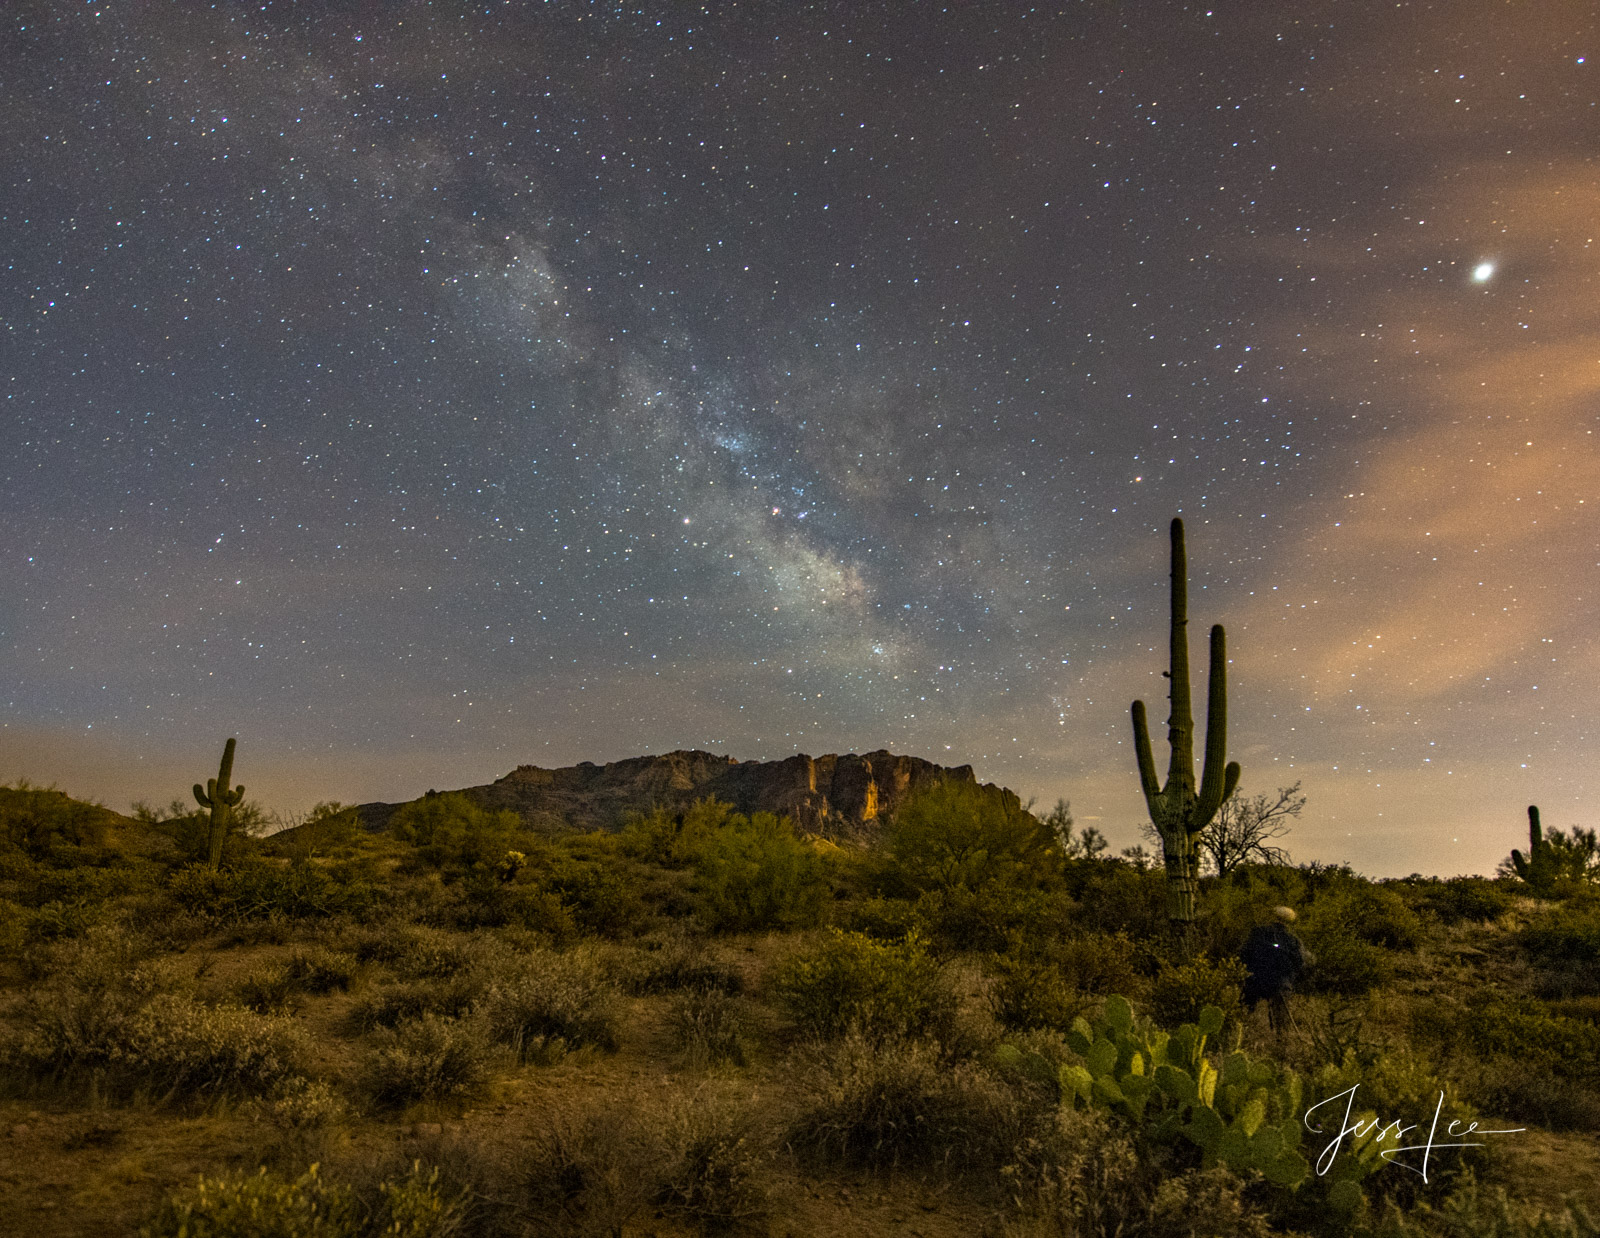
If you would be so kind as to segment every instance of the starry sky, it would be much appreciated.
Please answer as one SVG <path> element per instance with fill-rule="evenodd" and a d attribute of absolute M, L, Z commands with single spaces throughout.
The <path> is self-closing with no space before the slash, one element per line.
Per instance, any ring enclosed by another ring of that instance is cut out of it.
<path fill-rule="evenodd" d="M 1133 845 L 1142 816 L 1127 707 L 1138 696 L 1165 719 L 1167 521 L 1187 522 L 1197 699 L 1211 622 L 1229 627 L 1231 746 L 1249 793 L 1302 781 L 1308 804 L 1289 851 L 1378 874 L 1486 872 L 1525 837 L 1524 805 L 1540 803 L 1547 826 L 1595 825 L 1600 509 L 1600 20 L 1584 2 L 1011 4 L 84 3 L 32 0 L 0 13 L 0 259 L 0 780 L 24 776 L 117 806 L 183 796 L 238 735 L 236 782 L 279 813 L 482 783 L 513 769 L 697 747 L 746 759 L 885 748 L 975 770 Z"/>

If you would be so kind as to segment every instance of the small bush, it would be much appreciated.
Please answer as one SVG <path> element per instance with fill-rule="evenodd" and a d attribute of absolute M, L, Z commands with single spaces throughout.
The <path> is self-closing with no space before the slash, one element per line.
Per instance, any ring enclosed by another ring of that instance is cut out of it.
<path fill-rule="evenodd" d="M 947 1029 L 954 1012 L 954 999 L 923 939 L 914 933 L 900 943 L 881 943 L 865 936 L 833 929 L 820 948 L 788 960 L 778 971 L 775 988 L 805 1035 L 820 1038 L 837 1038 L 853 1028 L 870 1038 L 937 1035 Z"/>
<path fill-rule="evenodd" d="M 181 910 L 222 920 L 301 919 L 362 912 L 374 896 L 369 885 L 341 883 L 322 866 L 314 863 L 287 865 L 256 859 L 241 859 L 231 867 L 216 869 L 199 863 L 178 870 L 168 881 L 168 894 Z"/>
<path fill-rule="evenodd" d="M 1216 960 L 1199 955 L 1180 966 L 1163 966 L 1151 987 L 1149 1012 L 1160 1026 L 1171 1027 L 1198 1022 L 1201 1010 L 1207 1006 L 1216 1006 L 1224 1013 L 1225 1029 L 1237 1025 L 1242 1013 L 1241 991 L 1248 974 L 1242 962 L 1234 958 Z"/>
<path fill-rule="evenodd" d="M 1351 1112 L 1374 1111 L 1386 1124 L 1397 1119 L 1406 1124 L 1431 1124 L 1437 1107 L 1439 1130 L 1448 1130 L 1450 1122 L 1459 1121 L 1458 1131 L 1479 1115 L 1473 1108 L 1458 1097 L 1434 1074 L 1425 1056 L 1407 1049 L 1393 1049 L 1370 1061 L 1362 1061 L 1355 1052 L 1347 1052 L 1341 1063 L 1325 1065 L 1314 1073 L 1305 1091 L 1307 1112 L 1301 1116 L 1309 1131 L 1320 1126 L 1337 1135 L 1348 1103 L 1341 1096 L 1348 1088 L 1357 1087 Z M 1430 1160 L 1428 1183 L 1424 1183 L 1419 1172 L 1383 1176 L 1383 1186 L 1397 1201 L 1409 1207 L 1422 1197 L 1441 1198 L 1464 1172 L 1483 1162 L 1484 1148 L 1468 1146 L 1454 1153 L 1447 1162 L 1443 1157 Z M 1328 1140 L 1306 1137 L 1318 1149 L 1326 1147 Z M 1390 1148 L 1400 1146 L 1399 1138 L 1391 1134 Z M 1311 1108 L 1319 1102 L 1327 1102 L 1319 1109 Z"/>
<path fill-rule="evenodd" d="M 1296 986 L 1306 992 L 1351 997 L 1359 997 L 1383 985 L 1392 976 L 1392 966 L 1384 949 L 1354 936 L 1342 923 L 1335 921 L 1308 924 L 1300 935 L 1314 956 Z"/>
<path fill-rule="evenodd" d="M 356 976 L 357 963 L 353 955 L 321 947 L 294 951 L 285 967 L 288 980 L 296 987 L 311 994 L 325 994 L 336 990 L 344 991 L 349 989 Z"/>
<path fill-rule="evenodd" d="M 1000 955 L 993 962 L 994 982 L 991 992 L 991 1000 L 996 1018 L 1006 1027 L 1021 1030 L 1042 1028 L 1064 1030 L 1089 1007 L 1089 998 L 1067 983 L 1059 966 L 1046 958 Z"/>
<path fill-rule="evenodd" d="M 377 1043 L 366 1059 L 363 1073 L 366 1090 L 377 1105 L 400 1106 L 416 1101 L 450 1099 L 478 1094 L 488 1081 L 492 1057 L 480 1028 L 471 1021 L 451 1019 L 428 1013 L 393 1030 L 379 1031 Z"/>
<path fill-rule="evenodd" d="M 664 1178 L 664 1153 L 660 1142 L 636 1115 L 614 1108 L 586 1114 L 578 1121 L 557 1114 L 534 1129 L 517 1148 L 518 1159 L 506 1174 L 516 1185 L 520 1213 L 533 1225 L 533 1232 L 566 1238 L 606 1238 L 624 1232 L 624 1226 L 659 1195 Z"/>
<path fill-rule="evenodd" d="M 589 1045 L 608 1050 L 618 1048 L 618 1018 L 616 1008 L 616 990 L 592 956 L 576 952 L 564 954 L 549 951 L 532 953 L 519 961 L 516 969 L 498 976 L 490 984 L 476 1008 L 491 1039 L 512 1049 L 520 1060 L 557 1055 L 568 1049 Z"/>
<path fill-rule="evenodd" d="M 1141 871 L 1123 862 L 1109 861 L 1084 861 L 1073 865 L 1069 873 L 1068 887 L 1081 904 L 1086 925 L 1103 933 L 1122 933 L 1136 940 L 1161 938 L 1168 930 L 1168 895 L 1165 874 L 1159 870 Z"/>
<path fill-rule="evenodd" d="M 747 1065 L 745 1022 L 739 1002 L 720 990 L 710 989 L 681 993 L 672 1006 L 669 1024 L 675 1046 L 692 1067 L 699 1068 L 725 1063 L 741 1066 Z"/>
<path fill-rule="evenodd" d="M 1023 1140 L 1013 1162 L 1004 1168 L 1019 1215 L 1004 1227 L 1003 1238 L 1075 1238 L 1079 1235 L 1139 1234 L 1145 1238 L 1268 1238 L 1272 1231 L 1267 1218 L 1245 1198 L 1245 1184 L 1224 1167 L 1183 1171 L 1141 1155 L 1123 1128 L 1102 1111 L 1065 1109 L 1060 1111 L 1042 1134 Z"/>
<path fill-rule="evenodd" d="M 620 836 L 620 843 L 627 854 L 662 865 L 680 866 L 692 863 L 699 854 L 701 847 L 710 836 L 725 825 L 733 811 L 731 805 L 709 798 L 698 801 L 688 810 L 675 813 L 661 808 L 646 816 L 636 816 L 627 822 Z"/>
<path fill-rule="evenodd" d="M 1446 924 L 1453 924 L 1465 921 L 1494 921 L 1513 906 L 1513 899 L 1493 881 L 1480 877 L 1459 877 L 1438 884 L 1422 887 L 1423 905 Z"/>
<path fill-rule="evenodd" d="M 264 1014 L 282 1013 L 289 1007 L 291 999 L 297 987 L 291 979 L 287 968 L 281 964 L 272 964 L 250 973 L 234 990 L 240 1003 L 249 1009 Z"/>
<path fill-rule="evenodd" d="M 281 1238 L 353 1238 L 358 1231 L 354 1205 L 348 1191 L 323 1181 L 315 1164 L 304 1175 L 290 1182 L 262 1168 L 254 1175 L 238 1173 L 200 1178 L 195 1186 L 172 1194 L 140 1232 L 141 1238 Z"/>
<path fill-rule="evenodd" d="M 449 1190 L 440 1184 L 440 1167 L 432 1166 L 425 1170 L 419 1160 L 414 1160 L 408 1173 L 401 1177 L 386 1179 L 379 1184 L 379 1202 L 369 1226 L 370 1233 L 401 1238 L 447 1238 L 462 1232 L 469 1212 L 469 1197 L 464 1190 Z"/>
<path fill-rule="evenodd" d="M 705 917 L 710 926 L 717 931 L 748 931 L 795 927 L 816 923 L 827 895 L 827 884 L 818 853 L 796 836 L 790 820 L 759 812 L 748 818 L 734 813 L 701 844 L 695 864 Z"/>
<path fill-rule="evenodd" d="M 811 1103 L 789 1133 L 795 1149 L 820 1158 L 879 1170 L 916 1165 L 971 1169 L 998 1165 L 1012 1147 L 1018 1132 L 1016 1103 L 999 1081 L 971 1062 L 949 1064 L 936 1045 L 895 1037 L 874 1042 L 852 1033 L 821 1061 Z"/>
<path fill-rule="evenodd" d="M 486 982 L 484 976 L 477 972 L 464 972 L 445 979 L 425 979 L 385 984 L 369 992 L 352 1006 L 348 1018 L 351 1027 L 359 1032 L 381 1027 L 393 1028 L 406 1021 L 430 1014 L 451 1018 L 465 1017 L 482 997 Z"/>
<path fill-rule="evenodd" d="M 624 969 L 624 985 L 631 994 L 639 995 L 688 990 L 697 991 L 716 990 L 730 994 L 741 993 L 744 987 L 743 977 L 737 968 L 711 959 L 703 946 L 686 937 L 670 937 L 634 954 Z"/>
<path fill-rule="evenodd" d="M 416 847 L 416 859 L 423 865 L 461 872 L 480 864 L 492 868 L 511 850 L 527 851 L 529 834 L 514 812 L 486 810 L 463 792 L 429 794 L 398 809 L 389 822 L 391 836 Z"/>
<path fill-rule="evenodd" d="M 1600 906 L 1583 907 L 1560 907 L 1545 912 L 1526 926 L 1518 935 L 1518 942 L 1534 962 L 1544 967 L 1557 968 L 1581 968 L 1600 972 Z"/>
<path fill-rule="evenodd" d="M 289 1021 L 230 1006 L 208 1007 L 176 994 L 159 994 L 130 1020 L 127 1039 L 113 1056 L 113 1062 L 143 1083 L 169 1088 L 171 1092 L 263 1092 L 294 1072 L 306 1049 L 302 1033 Z"/>
<path fill-rule="evenodd" d="M 262 1103 L 261 1110 L 276 1126 L 289 1131 L 312 1130 L 337 1123 L 346 1115 L 345 1105 L 330 1085 L 324 1081 L 307 1079 L 299 1076 L 290 1076 L 279 1083 L 269 1100 Z"/>
<path fill-rule="evenodd" d="M 841 927 L 884 941 L 898 941 L 914 930 L 924 927 L 913 902 L 898 898 L 873 897 L 849 905 Z"/>
<path fill-rule="evenodd" d="M 762 1139 L 747 1116 L 725 1105 L 702 1103 L 695 1097 L 670 1116 L 667 1139 L 669 1153 L 655 1201 L 661 1212 L 687 1218 L 706 1231 L 717 1233 L 753 1226 L 767 1215 L 769 1208 L 764 1169 L 767 1152 Z"/>

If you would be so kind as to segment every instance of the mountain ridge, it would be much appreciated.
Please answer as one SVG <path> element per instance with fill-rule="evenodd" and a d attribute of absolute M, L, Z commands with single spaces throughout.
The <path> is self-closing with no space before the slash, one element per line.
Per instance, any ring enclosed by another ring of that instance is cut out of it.
<path fill-rule="evenodd" d="M 924 788 L 952 781 L 981 785 L 1018 808 L 1021 799 L 1006 787 L 978 783 L 971 764 L 950 767 L 881 749 L 862 754 L 797 755 L 772 761 L 748 760 L 691 749 L 641 756 L 600 765 L 590 762 L 551 768 L 523 764 L 491 783 L 459 790 L 485 809 L 514 811 L 528 826 L 546 831 L 619 829 L 629 817 L 662 808 L 678 812 L 707 797 L 728 803 L 741 813 L 769 812 L 790 817 L 801 830 L 839 841 L 864 841 L 880 833 L 908 798 Z M 361 804 L 358 810 L 367 829 L 381 831 L 403 803 Z"/>

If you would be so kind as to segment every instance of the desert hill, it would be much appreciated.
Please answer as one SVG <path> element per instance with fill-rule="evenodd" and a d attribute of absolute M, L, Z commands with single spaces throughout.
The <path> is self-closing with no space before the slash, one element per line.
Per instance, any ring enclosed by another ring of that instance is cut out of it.
<path fill-rule="evenodd" d="M 677 812 L 708 796 L 730 804 L 740 813 L 769 812 L 790 817 L 801 830 L 838 840 L 864 841 L 877 835 L 909 795 L 925 787 L 952 781 L 977 784 L 972 766 L 943 767 L 923 759 L 880 750 L 864 754 L 799 755 L 775 761 L 747 761 L 697 750 L 680 750 L 663 755 L 638 757 L 600 765 L 590 762 L 550 769 L 524 764 L 490 784 L 466 788 L 462 792 L 485 808 L 514 810 L 532 828 L 618 829 L 630 815 L 662 808 Z M 372 803 L 359 806 L 366 828 L 381 831 L 401 804 Z M 1019 805 L 1015 792 L 984 783 L 1000 799 Z"/>

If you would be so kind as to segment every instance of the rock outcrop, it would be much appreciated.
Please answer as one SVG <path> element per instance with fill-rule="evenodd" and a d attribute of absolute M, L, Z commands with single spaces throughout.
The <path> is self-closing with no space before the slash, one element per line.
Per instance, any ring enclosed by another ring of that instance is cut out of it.
<path fill-rule="evenodd" d="M 489 785 L 466 788 L 463 792 L 485 808 L 514 810 L 530 826 L 546 830 L 619 828 L 630 816 L 660 808 L 678 812 L 700 799 L 715 798 L 746 814 L 762 811 L 789 816 L 800 829 L 836 840 L 864 840 L 879 833 L 909 796 L 927 786 L 953 781 L 977 784 L 972 766 L 942 767 L 925 760 L 881 750 L 864 754 L 796 756 L 774 761 L 744 761 L 700 751 L 680 751 L 598 765 L 588 762 L 552 769 L 525 764 Z M 366 804 L 360 810 L 368 829 L 382 829 L 399 804 Z M 1011 791 L 990 786 L 993 793 L 1017 801 Z"/>

